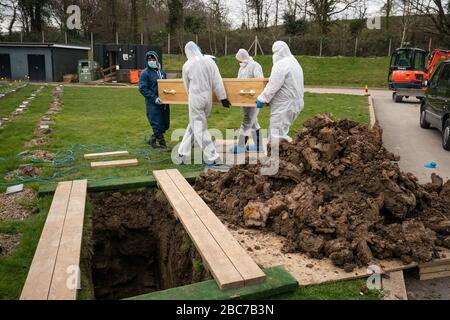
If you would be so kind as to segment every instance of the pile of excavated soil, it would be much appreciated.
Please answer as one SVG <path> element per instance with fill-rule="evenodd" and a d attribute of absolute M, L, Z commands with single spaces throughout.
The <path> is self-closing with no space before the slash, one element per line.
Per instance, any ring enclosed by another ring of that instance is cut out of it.
<path fill-rule="evenodd" d="M 36 150 L 31 152 L 31 155 L 33 159 L 47 161 L 53 161 L 54 159 L 54 154 L 50 152 L 42 150 Z"/>
<path fill-rule="evenodd" d="M 41 138 L 36 138 L 26 143 L 25 146 L 26 148 L 30 148 L 39 146 L 43 146 L 49 144 L 50 142 L 50 140 L 46 137 L 39 137 Z"/>
<path fill-rule="evenodd" d="M 43 136 L 48 135 L 52 133 L 52 129 L 48 128 L 37 128 L 34 133 L 35 136 Z"/>
<path fill-rule="evenodd" d="M 13 254 L 17 246 L 19 245 L 21 237 L 21 234 L 10 234 L 0 233 L 0 257 L 5 257 L 9 256 Z"/>
<path fill-rule="evenodd" d="M 5 175 L 4 179 L 7 180 L 12 180 L 16 179 L 17 176 L 29 178 L 33 178 L 38 177 L 42 175 L 43 169 L 38 167 L 36 167 L 31 164 L 26 164 L 28 165 L 23 165 L 21 166 L 17 169 Z"/>
<path fill-rule="evenodd" d="M 357 266 L 367 265 L 375 259 L 400 258 L 404 263 L 429 261 L 439 257 L 439 246 L 450 248 L 450 180 L 444 184 L 440 177 L 433 175 L 431 184 L 421 185 L 413 174 L 401 172 L 398 165 L 399 159 L 382 146 L 382 131 L 377 125 L 372 131 L 363 125 L 347 120 L 335 122 L 328 113 L 306 121 L 304 130 L 297 134 L 292 144 L 284 142 L 280 145 L 280 160 L 278 173 L 271 176 L 260 175 L 261 164 L 235 166 L 228 173 L 206 172 L 196 180 L 196 189 L 208 205 L 226 221 L 242 226 L 273 231 L 286 238 L 283 250 L 287 252 L 303 252 L 314 258 L 329 257 L 335 265 L 351 271 Z"/>
<path fill-rule="evenodd" d="M 93 221 L 91 270 L 96 299 L 121 299 L 207 280 L 209 275 L 205 268 L 200 267 L 201 257 L 194 247 L 183 227 L 176 219 L 166 199 L 160 192 L 153 190 L 147 190 L 130 192 L 97 194 L 90 195 Z"/>
<path fill-rule="evenodd" d="M 25 190 L 25 191 L 8 195 L 4 193 L 0 193 L 0 222 L 18 220 L 22 220 L 26 218 L 32 214 L 39 212 L 39 209 L 35 201 L 36 195 L 33 190 Z"/>

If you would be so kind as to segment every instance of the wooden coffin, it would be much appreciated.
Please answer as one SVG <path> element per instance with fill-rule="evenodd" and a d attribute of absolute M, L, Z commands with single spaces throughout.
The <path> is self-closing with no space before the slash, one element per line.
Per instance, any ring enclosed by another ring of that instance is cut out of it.
<path fill-rule="evenodd" d="M 232 105 L 238 107 L 256 107 L 256 99 L 263 91 L 269 79 L 223 79 L 226 92 L 227 92 L 227 96 Z M 177 105 L 184 105 L 188 104 L 188 95 L 185 89 L 184 84 L 182 79 L 170 79 L 166 80 L 158 80 L 158 91 L 160 99 L 166 104 Z M 214 95 L 213 100 L 215 104 L 220 103 Z"/>

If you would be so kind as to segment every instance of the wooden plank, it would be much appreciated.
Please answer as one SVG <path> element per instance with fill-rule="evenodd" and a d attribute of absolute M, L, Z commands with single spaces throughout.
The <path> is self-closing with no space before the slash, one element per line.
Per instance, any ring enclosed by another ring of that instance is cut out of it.
<path fill-rule="evenodd" d="M 206 228 L 183 196 L 165 171 L 154 171 L 153 173 L 158 183 L 190 237 L 202 257 L 205 264 L 212 274 L 220 289 L 225 290 L 236 288 L 244 286 L 244 281 L 242 277 Z"/>
<path fill-rule="evenodd" d="M 128 160 L 120 160 L 110 161 L 92 162 L 91 164 L 91 168 L 102 168 L 119 167 L 136 166 L 139 164 L 137 159 L 130 159 Z"/>
<path fill-rule="evenodd" d="M 120 190 L 128 189 L 147 188 L 152 188 L 156 187 L 156 181 L 152 175 L 148 176 L 134 177 L 116 178 L 105 180 L 92 181 L 88 182 L 88 192 L 98 192 Z M 56 184 L 52 183 L 46 184 L 41 184 L 39 188 L 38 195 L 40 196 L 52 194 L 56 191 Z M 196 179 L 200 173 L 200 171 L 195 171 L 191 172 L 183 173 L 183 175 L 190 183 L 194 183 Z"/>
<path fill-rule="evenodd" d="M 432 273 L 437 272 L 450 271 L 450 265 L 436 265 L 438 266 L 424 267 L 419 267 L 420 274 Z"/>
<path fill-rule="evenodd" d="M 61 182 L 58 185 L 37 247 L 27 278 L 20 297 L 21 300 L 47 300 L 56 260 L 61 238 L 63 227 L 72 187 L 72 182 Z"/>
<path fill-rule="evenodd" d="M 130 152 L 126 151 L 117 151 L 115 152 L 96 153 L 90 154 L 86 154 L 84 155 L 84 159 L 93 159 L 107 157 L 113 157 L 128 156 Z"/>
<path fill-rule="evenodd" d="M 450 277 L 450 271 L 444 271 L 440 272 L 436 272 L 432 273 L 420 274 L 419 278 L 421 279 L 419 280 L 428 280 L 441 278 L 446 277 Z"/>
<path fill-rule="evenodd" d="M 192 187 L 184 178 L 179 171 L 175 169 L 166 170 L 169 176 L 193 209 L 197 215 L 225 253 L 243 278 L 246 286 L 249 285 L 258 284 L 265 281 L 266 277 L 264 273 L 259 267 L 241 246 L 203 200 L 195 191 Z"/>
<path fill-rule="evenodd" d="M 87 180 L 80 180 L 78 181 L 73 181 L 72 190 L 68 206 L 57 258 L 49 294 L 49 300 L 76 300 L 80 274 L 80 270 L 79 266 L 80 260 L 84 218 L 87 189 Z"/>
<path fill-rule="evenodd" d="M 306 254 L 300 252 L 290 253 L 283 252 L 285 237 L 271 233 L 263 232 L 260 230 L 237 227 L 239 228 L 229 230 L 232 234 L 244 247 L 249 249 L 248 253 L 259 266 L 266 268 L 273 266 L 282 265 L 297 279 L 301 286 L 306 286 L 355 279 L 368 278 L 367 266 L 357 267 L 351 272 L 347 272 L 342 268 L 335 266 L 329 258 L 317 259 L 310 257 Z M 385 272 L 390 272 L 414 268 L 419 264 L 415 262 L 405 265 L 400 259 L 376 260 L 370 263 L 379 266 Z M 440 248 L 441 254 L 450 257 L 450 249 Z"/>
<path fill-rule="evenodd" d="M 395 271 L 388 274 L 389 278 L 382 278 L 382 283 L 383 291 L 385 295 L 382 300 L 408 300 L 407 295 L 406 287 L 404 279 L 403 271 Z"/>
<path fill-rule="evenodd" d="M 436 259 L 426 263 L 421 263 L 419 264 L 419 268 L 424 268 L 437 266 L 444 265 L 450 265 L 450 258 L 442 258 L 440 259 Z M 449 253 L 450 255 L 450 252 L 446 252 L 448 256 Z"/>

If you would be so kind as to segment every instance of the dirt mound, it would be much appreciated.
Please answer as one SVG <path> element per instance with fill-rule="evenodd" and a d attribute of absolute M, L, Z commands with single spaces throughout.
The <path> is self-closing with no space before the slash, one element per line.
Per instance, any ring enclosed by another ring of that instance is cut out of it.
<path fill-rule="evenodd" d="M 37 150 L 30 153 L 33 159 L 45 161 L 53 161 L 54 159 L 54 154 L 50 152 L 41 150 Z"/>
<path fill-rule="evenodd" d="M 30 141 L 25 144 L 25 148 L 31 148 L 39 146 L 43 146 L 46 145 L 50 143 L 50 139 L 49 139 L 46 137 L 39 137 L 41 138 L 37 138 Z"/>
<path fill-rule="evenodd" d="M 48 128 L 37 128 L 34 133 L 35 136 L 43 136 L 48 135 L 52 133 L 52 129 Z"/>
<path fill-rule="evenodd" d="M 15 180 L 17 176 L 28 178 L 33 178 L 38 177 L 42 175 L 43 170 L 42 168 L 36 167 L 30 164 L 26 164 L 28 165 L 23 165 L 21 166 L 17 169 L 7 174 L 4 178 L 6 180 Z"/>
<path fill-rule="evenodd" d="M 5 257 L 9 256 L 13 254 L 17 246 L 19 245 L 21 237 L 21 234 L 10 234 L 0 233 L 0 257 Z"/>
<path fill-rule="evenodd" d="M 347 120 L 335 122 L 328 113 L 311 119 L 305 123 L 305 129 L 296 136 L 292 144 L 283 142 L 280 146 L 280 157 L 278 174 L 271 176 L 260 175 L 261 165 L 245 165 L 233 167 L 228 173 L 211 172 L 205 173 L 197 179 L 196 188 L 199 193 L 215 212 L 230 222 L 254 228 L 266 228 L 286 237 L 284 252 L 304 252 L 315 258 L 329 257 L 334 264 L 351 272 L 356 266 L 367 265 L 375 258 L 380 259 L 399 258 L 406 263 L 414 261 L 424 262 L 438 257 L 438 246 L 450 247 L 450 181 L 444 184 L 439 177 L 433 175 L 431 183 L 421 186 L 412 174 L 401 172 L 398 165 L 399 158 L 386 150 L 382 145 L 382 130 L 378 126 L 369 131 L 366 126 Z"/>
<path fill-rule="evenodd" d="M 6 195 L 5 193 L 0 193 L 0 222 L 7 221 L 18 220 L 22 220 L 26 218 L 32 214 L 39 212 L 39 210 L 36 199 L 36 193 L 32 190 L 25 190 L 25 191 L 18 193 Z"/>

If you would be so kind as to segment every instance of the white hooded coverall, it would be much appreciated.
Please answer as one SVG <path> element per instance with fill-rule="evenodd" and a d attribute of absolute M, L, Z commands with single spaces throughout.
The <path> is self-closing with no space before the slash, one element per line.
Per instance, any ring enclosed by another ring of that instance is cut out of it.
<path fill-rule="evenodd" d="M 257 99 L 263 103 L 270 104 L 271 113 L 270 116 L 270 142 L 275 141 L 286 140 L 292 143 L 292 139 L 288 135 L 290 128 L 304 107 L 304 77 L 302 68 L 297 60 L 292 54 L 287 44 L 281 40 L 274 43 L 272 50 L 273 52 L 273 66 L 269 82 L 262 93 Z"/>
<path fill-rule="evenodd" d="M 203 56 L 199 48 L 193 41 L 186 43 L 185 52 L 188 60 L 184 65 L 182 69 L 184 84 L 189 96 L 189 124 L 178 151 L 179 155 L 185 157 L 189 157 L 194 142 L 202 148 L 205 157 L 206 163 L 213 163 L 220 158 L 208 130 L 207 119 L 211 111 L 213 94 L 221 101 L 227 98 L 223 82 L 218 68 L 216 64 L 211 58 Z"/>
<path fill-rule="evenodd" d="M 245 137 L 247 137 L 252 133 L 254 142 L 256 145 L 256 131 L 261 129 L 258 120 L 259 109 L 252 107 L 243 107 L 243 121 L 240 130 L 239 144 L 238 144 L 241 148 L 245 147 Z M 264 79 L 263 71 L 261 65 L 257 62 L 252 59 L 246 50 L 240 49 L 236 55 L 236 59 L 241 62 L 241 66 L 238 73 L 238 79 L 248 79 L 252 78 L 259 79 Z"/>

